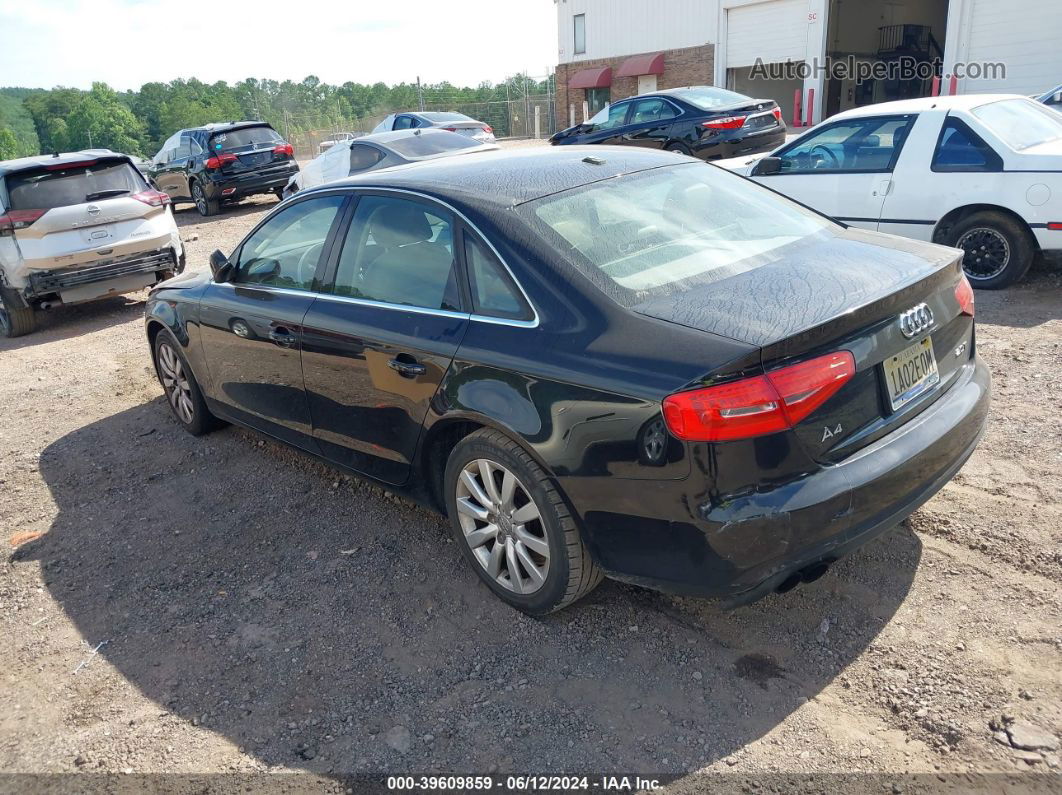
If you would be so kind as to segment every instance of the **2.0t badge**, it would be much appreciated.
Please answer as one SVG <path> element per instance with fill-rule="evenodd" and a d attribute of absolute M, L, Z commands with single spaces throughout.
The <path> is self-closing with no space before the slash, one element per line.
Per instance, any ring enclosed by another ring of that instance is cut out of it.
<path fill-rule="evenodd" d="M 927 304 L 922 303 L 898 315 L 901 332 L 907 338 L 912 338 L 931 327 L 934 322 L 934 316 Z"/>

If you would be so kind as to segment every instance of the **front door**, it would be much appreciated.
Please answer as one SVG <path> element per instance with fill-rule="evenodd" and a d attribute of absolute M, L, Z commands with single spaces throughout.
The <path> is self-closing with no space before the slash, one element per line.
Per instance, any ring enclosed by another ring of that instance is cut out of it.
<path fill-rule="evenodd" d="M 300 355 L 303 343 L 303 319 L 313 300 L 318 267 L 345 197 L 333 195 L 305 199 L 278 210 L 248 236 L 233 257 L 235 271 L 230 282 L 209 284 L 202 297 L 200 313 L 202 343 L 211 382 L 210 396 L 225 414 L 283 440 L 313 450 L 310 415 L 303 383 Z"/>
<path fill-rule="evenodd" d="M 428 406 L 452 361 L 469 322 L 454 249 L 454 218 L 447 210 L 432 203 L 382 193 L 361 196 L 346 234 L 338 239 L 328 294 L 318 296 L 303 319 L 303 370 L 315 437 L 323 453 L 333 461 L 394 484 L 406 482 Z"/>
<path fill-rule="evenodd" d="M 634 101 L 630 117 L 627 122 L 627 131 L 623 134 L 624 143 L 650 148 L 661 149 L 665 147 L 670 139 L 670 133 L 674 118 L 678 115 L 676 108 L 669 101 L 656 97 Z"/>
<path fill-rule="evenodd" d="M 577 142 L 581 144 L 616 144 L 621 142 L 628 112 L 630 108 L 630 102 L 617 102 L 599 111 L 588 123 L 589 128 L 580 134 Z"/>
<path fill-rule="evenodd" d="M 873 230 L 877 229 L 885 200 L 893 187 L 892 175 L 895 164 L 915 118 L 910 115 L 856 118 L 823 125 L 776 153 L 781 161 L 781 171 L 772 175 L 752 176 L 754 180 L 847 224 Z"/>

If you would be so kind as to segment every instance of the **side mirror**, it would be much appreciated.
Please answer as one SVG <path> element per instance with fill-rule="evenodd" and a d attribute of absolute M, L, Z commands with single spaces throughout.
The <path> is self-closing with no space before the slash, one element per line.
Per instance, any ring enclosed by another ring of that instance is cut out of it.
<path fill-rule="evenodd" d="M 780 173 L 782 162 L 780 157 L 764 157 L 756 163 L 751 172 L 751 176 L 763 176 L 772 175 Z"/>
<path fill-rule="evenodd" d="M 214 280 L 220 283 L 228 281 L 231 269 L 227 256 L 220 250 L 215 250 L 210 256 L 209 263 Z"/>

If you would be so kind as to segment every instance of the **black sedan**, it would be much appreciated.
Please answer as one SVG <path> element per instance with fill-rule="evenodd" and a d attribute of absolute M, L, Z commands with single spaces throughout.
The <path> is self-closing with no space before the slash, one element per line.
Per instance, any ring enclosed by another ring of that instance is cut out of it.
<path fill-rule="evenodd" d="M 975 353 L 973 295 L 954 249 L 844 227 L 740 177 L 687 158 L 618 147 L 485 153 L 372 173 L 301 192 L 268 215 L 229 256 L 213 254 L 211 273 L 183 275 L 152 290 L 145 321 L 157 372 L 176 420 L 196 435 L 223 421 L 245 425 L 443 511 L 469 564 L 495 594 L 525 612 L 544 613 L 571 604 L 607 576 L 670 592 L 717 596 L 737 604 L 817 578 L 833 561 L 904 519 L 952 477 L 977 445 L 989 407 L 989 373 Z"/>
<path fill-rule="evenodd" d="M 584 144 L 630 145 L 678 152 L 709 160 L 726 158 L 767 151 L 785 142 L 786 128 L 780 109 L 773 100 L 755 99 L 730 91 L 709 86 L 696 86 L 661 91 L 615 102 L 602 110 L 587 122 L 558 132 L 549 139 L 553 145 Z"/>

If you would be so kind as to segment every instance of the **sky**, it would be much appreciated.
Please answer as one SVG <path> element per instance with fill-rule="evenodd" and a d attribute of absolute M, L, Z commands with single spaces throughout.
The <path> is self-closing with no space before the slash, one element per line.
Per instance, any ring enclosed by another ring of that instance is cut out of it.
<path fill-rule="evenodd" d="M 300 0 L 227 0 L 210 3 L 185 0 L 0 0 L 0 86 L 88 88 L 99 80 L 118 90 L 137 89 L 144 83 L 194 77 L 209 83 L 223 80 L 232 83 L 249 77 L 299 81 L 311 73 L 327 83 L 415 82 L 418 75 L 425 84 L 448 81 L 456 85 L 478 85 L 481 81 L 501 82 L 506 76 L 524 71 L 533 76 L 546 75 L 557 60 L 556 11 L 554 0 Z"/>

